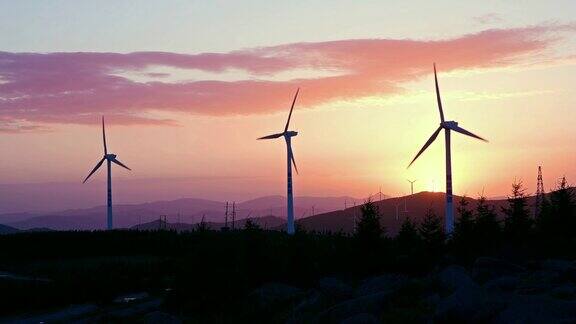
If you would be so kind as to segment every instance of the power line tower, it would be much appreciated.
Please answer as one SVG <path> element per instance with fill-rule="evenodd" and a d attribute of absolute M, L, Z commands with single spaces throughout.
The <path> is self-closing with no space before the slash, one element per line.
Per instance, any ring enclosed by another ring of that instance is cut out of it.
<path fill-rule="evenodd" d="M 224 228 L 227 229 L 228 229 L 228 211 L 229 205 L 227 200 L 225 210 L 225 224 Z"/>
<path fill-rule="evenodd" d="M 539 214 L 543 203 L 545 198 L 545 194 L 544 187 L 543 183 L 542 170 L 541 166 L 538 166 L 537 187 L 535 199 L 535 216 L 536 218 Z"/>
<path fill-rule="evenodd" d="M 235 202 L 233 202 L 232 207 L 232 230 L 236 229 L 235 228 L 235 218 L 236 214 L 235 207 Z"/>

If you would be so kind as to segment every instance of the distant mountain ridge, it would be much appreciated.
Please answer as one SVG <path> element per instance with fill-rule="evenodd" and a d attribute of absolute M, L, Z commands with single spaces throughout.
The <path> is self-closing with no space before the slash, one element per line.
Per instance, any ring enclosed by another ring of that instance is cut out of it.
<path fill-rule="evenodd" d="M 168 228 L 179 230 L 193 229 L 203 218 L 207 227 L 218 230 L 224 226 L 224 218 L 225 202 L 221 202 L 202 199 L 187 198 L 169 201 L 162 201 L 140 204 L 115 206 L 115 228 L 159 229 L 162 223 L 159 219 L 160 215 L 167 215 L 168 222 Z M 307 230 L 353 233 L 356 221 L 360 218 L 363 200 L 346 197 L 296 197 L 295 202 L 295 212 L 298 225 Z M 386 198 L 380 201 L 374 201 L 381 214 L 381 222 L 389 235 L 395 236 L 406 216 L 419 223 L 429 209 L 433 210 L 438 216 L 443 217 L 445 205 L 445 194 L 441 192 L 422 192 L 402 197 Z M 69 210 L 54 214 L 35 216 L 25 220 L 7 224 L 15 229 L 46 228 L 60 230 L 88 230 L 105 228 L 105 206 L 86 209 Z M 242 228 L 247 218 L 252 218 L 263 228 L 283 230 L 285 226 L 286 199 L 281 196 L 267 196 L 236 203 L 236 226 Z M 509 205 L 506 199 L 486 200 L 493 206 L 498 217 L 502 218 L 502 207 Z M 478 203 L 477 199 L 466 197 L 470 209 L 475 209 Z M 527 197 L 531 215 L 533 214 L 534 196 Z M 462 197 L 454 196 L 455 208 Z M 229 223 L 231 228 L 232 215 L 230 205 Z M 344 209 L 345 201 L 348 208 Z M 315 215 L 311 215 L 314 208 Z"/>
<path fill-rule="evenodd" d="M 129 228 L 138 224 L 148 223 L 159 219 L 161 215 L 166 215 L 170 223 L 185 223 L 192 224 L 200 222 L 202 218 L 211 223 L 224 223 L 226 202 L 192 198 L 183 198 L 183 199 L 159 201 L 139 204 L 122 204 L 114 206 L 114 228 Z M 83 209 L 72 209 L 54 213 L 39 214 L 21 214 L 29 217 L 14 222 L 14 214 L 9 214 L 11 221 L 3 221 L 3 215 L 0 215 L 0 223 L 4 223 L 18 229 L 26 229 L 42 227 L 58 230 L 89 230 L 105 228 L 106 206 L 100 206 Z M 236 221 L 249 217 L 259 217 L 273 215 L 281 218 L 285 217 L 286 209 L 286 198 L 281 196 L 267 196 L 236 203 Z M 346 200 L 349 204 L 362 202 L 358 199 L 349 197 L 295 197 L 295 214 L 297 219 L 312 214 L 313 209 L 315 213 L 319 213 L 343 209 Z M 231 219 L 232 205 L 230 202 L 229 207 L 230 220 Z"/>
<path fill-rule="evenodd" d="M 287 222 L 283 219 L 275 216 L 269 215 L 270 216 L 243 218 L 245 219 L 238 220 L 233 223 L 230 221 L 227 225 L 228 229 L 243 229 L 245 226 L 248 220 L 250 220 L 262 229 L 276 229 L 282 226 Z M 190 231 L 198 228 L 199 224 L 179 223 L 164 222 L 160 220 L 156 220 L 148 223 L 133 226 L 129 229 L 138 230 L 160 230 L 164 229 L 168 230 L 185 231 Z M 221 230 L 227 227 L 225 223 L 205 222 L 204 226 L 209 229 L 214 230 Z"/>

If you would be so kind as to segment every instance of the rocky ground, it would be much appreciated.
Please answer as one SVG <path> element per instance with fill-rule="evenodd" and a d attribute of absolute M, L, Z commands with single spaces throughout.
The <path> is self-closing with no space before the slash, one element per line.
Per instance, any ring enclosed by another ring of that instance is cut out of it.
<path fill-rule="evenodd" d="M 301 289 L 281 284 L 267 284 L 254 291 L 246 301 L 246 308 L 253 314 L 247 314 L 247 318 L 260 319 L 267 318 L 275 322 L 300 323 L 377 323 L 384 322 L 447 323 L 576 323 L 576 262 L 561 260 L 548 260 L 520 265 L 493 258 L 478 258 L 469 269 L 455 265 L 450 265 L 424 277 L 411 277 L 387 273 L 358 282 L 349 282 L 336 278 L 323 278 L 311 289 Z"/>
<path fill-rule="evenodd" d="M 576 262 L 564 260 L 547 260 L 516 264 L 500 259 L 483 257 L 477 259 L 468 269 L 458 265 L 449 265 L 424 276 L 410 276 L 388 273 L 359 280 L 350 280 L 334 277 L 324 277 L 308 288 L 295 287 L 281 283 L 268 283 L 254 290 L 233 306 L 235 310 L 217 322 L 281 323 L 441 323 L 576 323 Z M 0 319 L 24 323 L 51 322 L 92 322 L 105 321 L 120 322 L 161 323 L 200 322 L 189 315 L 182 317 L 164 310 L 162 297 L 137 294 L 117 299 L 113 305 L 104 307 L 93 304 L 77 305 L 48 313 Z"/>

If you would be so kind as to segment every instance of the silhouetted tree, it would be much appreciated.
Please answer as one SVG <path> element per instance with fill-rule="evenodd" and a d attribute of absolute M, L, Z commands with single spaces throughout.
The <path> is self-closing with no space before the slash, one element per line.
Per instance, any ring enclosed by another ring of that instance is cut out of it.
<path fill-rule="evenodd" d="M 536 229 L 539 234 L 547 236 L 552 235 L 556 231 L 555 227 L 556 222 L 548 196 L 545 195 L 542 199 L 540 206 L 534 206 L 539 209 L 534 221 Z"/>
<path fill-rule="evenodd" d="M 531 228 L 533 221 L 530 217 L 529 211 L 527 208 L 528 205 L 525 190 L 521 181 L 517 181 L 512 184 L 512 195 L 508 199 L 508 207 L 503 207 L 502 210 L 505 215 L 505 232 L 512 238 L 519 238 L 528 234 Z"/>
<path fill-rule="evenodd" d="M 245 223 L 244 228 L 244 230 L 249 231 L 257 231 L 261 230 L 261 227 L 255 222 L 250 218 L 248 218 Z"/>
<path fill-rule="evenodd" d="M 407 216 L 402 224 L 399 232 L 395 239 L 396 243 L 401 251 L 406 252 L 414 249 L 418 247 L 421 241 L 421 239 L 418 233 L 417 227 L 415 223 Z"/>
<path fill-rule="evenodd" d="M 419 227 L 418 230 L 426 249 L 434 255 L 436 255 L 442 251 L 445 241 L 446 237 L 443 228 L 441 219 L 436 215 L 432 209 L 428 209 L 427 213 Z"/>
<path fill-rule="evenodd" d="M 499 223 L 493 206 L 487 204 L 486 197 L 482 196 L 478 198 L 478 203 L 476 207 L 476 211 L 474 231 L 475 235 L 474 239 L 477 246 L 485 248 L 496 245 L 500 239 L 501 233 L 501 228 Z"/>
<path fill-rule="evenodd" d="M 469 208 L 469 203 L 464 195 L 460 200 L 457 208 L 457 212 L 458 216 L 455 226 L 453 236 L 453 241 L 463 244 L 469 242 L 473 239 L 475 227 L 473 213 Z"/>
<path fill-rule="evenodd" d="M 380 222 L 380 216 L 378 208 L 370 199 L 361 207 L 361 215 L 360 219 L 356 225 L 356 229 L 355 236 L 361 241 L 368 243 L 372 243 L 376 242 L 380 240 L 385 231 Z"/>
<path fill-rule="evenodd" d="M 195 229 L 195 231 L 202 232 L 208 231 L 210 229 L 205 221 L 205 217 L 203 216 L 200 223 L 196 224 Z"/>
<path fill-rule="evenodd" d="M 549 217 L 551 222 L 550 227 L 554 234 L 559 234 L 563 236 L 573 236 L 576 229 L 576 216 L 575 212 L 576 210 L 574 194 L 574 190 L 568 185 L 565 176 L 558 183 L 557 189 L 550 194 L 550 213 Z"/>

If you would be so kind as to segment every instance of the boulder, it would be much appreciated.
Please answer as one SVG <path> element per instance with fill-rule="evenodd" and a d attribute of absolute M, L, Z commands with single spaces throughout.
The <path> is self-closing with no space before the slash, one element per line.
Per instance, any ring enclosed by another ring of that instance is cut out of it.
<path fill-rule="evenodd" d="M 494 319 L 493 323 L 572 323 L 576 322 L 576 302 L 559 300 L 544 296 L 518 296 L 506 309 L 501 312 Z"/>
<path fill-rule="evenodd" d="M 524 295 L 531 295 L 544 294 L 549 292 L 556 287 L 560 281 L 560 276 L 557 272 L 544 270 L 540 270 L 538 271 L 531 272 L 522 276 L 522 282 L 516 290 L 517 293 Z"/>
<path fill-rule="evenodd" d="M 142 322 L 148 324 L 179 324 L 183 322 L 178 318 L 177 317 L 167 313 L 158 311 L 157 311 L 146 314 L 142 319 Z"/>
<path fill-rule="evenodd" d="M 567 300 L 572 300 L 576 299 L 576 286 L 572 284 L 567 284 L 552 288 L 549 295 L 555 298 Z"/>
<path fill-rule="evenodd" d="M 305 292 L 301 289 L 280 283 L 271 283 L 262 286 L 252 292 L 249 296 L 251 302 L 253 306 L 259 309 L 265 309 L 289 302 L 293 301 L 298 298 L 303 296 Z"/>
<path fill-rule="evenodd" d="M 439 302 L 434 315 L 434 321 L 441 323 L 456 323 L 460 322 L 473 323 L 479 323 L 488 322 L 498 314 L 498 312 L 506 307 L 506 302 L 497 295 L 490 294 L 476 284 L 460 286 L 454 293 Z"/>
<path fill-rule="evenodd" d="M 357 289 L 356 288 L 355 296 L 362 296 L 374 294 L 380 292 L 384 292 L 393 291 L 407 284 L 409 280 L 406 276 L 397 274 L 384 274 L 379 276 L 370 278 L 363 281 Z"/>
<path fill-rule="evenodd" d="M 344 320 L 356 315 L 365 313 L 377 316 L 381 313 L 384 308 L 391 300 L 393 296 L 393 291 L 385 291 L 359 297 L 339 303 L 319 314 L 318 318 L 319 322 L 326 323 L 339 323 Z"/>
<path fill-rule="evenodd" d="M 520 284 L 519 278 L 514 276 L 505 276 L 493 279 L 488 281 L 483 285 L 486 290 L 492 291 L 511 292 L 517 289 Z"/>
<path fill-rule="evenodd" d="M 290 312 L 287 319 L 286 323 L 290 324 L 303 323 L 307 323 L 311 322 L 313 318 L 317 316 L 321 311 L 329 307 L 330 303 L 329 298 L 325 297 L 320 291 L 316 290 L 310 290 L 306 295 Z"/>
<path fill-rule="evenodd" d="M 438 279 L 442 286 L 451 290 L 454 290 L 460 287 L 471 285 L 475 285 L 465 268 L 455 265 L 450 265 L 438 273 Z"/>
<path fill-rule="evenodd" d="M 527 270 L 525 268 L 520 266 L 500 259 L 485 257 L 481 257 L 476 259 L 473 265 L 472 270 L 472 279 L 482 282 L 499 277 L 511 275 L 516 275 L 524 272 Z"/>
<path fill-rule="evenodd" d="M 351 298 L 353 294 L 353 288 L 336 278 L 330 277 L 326 277 L 328 278 L 323 278 L 319 280 L 317 286 L 318 290 L 328 297 L 338 301 L 346 299 Z"/>
<path fill-rule="evenodd" d="M 342 324 L 376 324 L 381 323 L 376 316 L 366 313 L 361 313 L 348 318 L 339 323 Z"/>
<path fill-rule="evenodd" d="M 547 271 L 553 271 L 559 274 L 559 280 L 568 281 L 576 281 L 576 263 L 572 261 L 556 259 L 548 259 L 540 263 L 540 269 Z"/>
<path fill-rule="evenodd" d="M 568 271 L 576 270 L 576 266 L 573 261 L 564 260 L 558 259 L 548 259 L 546 260 L 545 260 L 540 263 L 540 267 L 544 270 L 555 271 L 561 273 Z"/>

